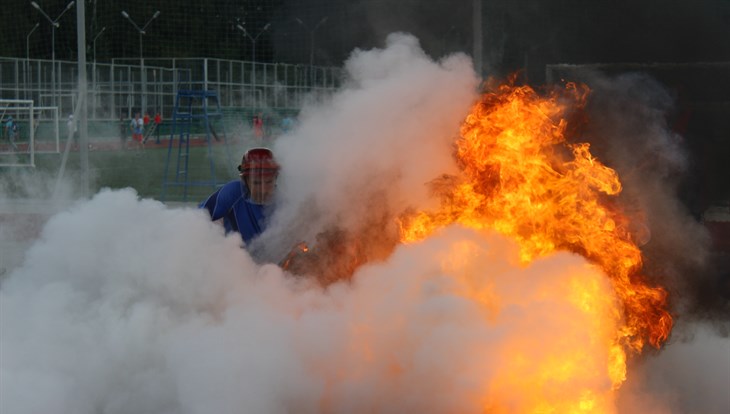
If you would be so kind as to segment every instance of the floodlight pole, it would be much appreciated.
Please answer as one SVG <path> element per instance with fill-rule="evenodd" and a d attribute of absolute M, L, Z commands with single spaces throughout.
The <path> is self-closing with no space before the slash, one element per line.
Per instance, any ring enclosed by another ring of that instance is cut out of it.
<path fill-rule="evenodd" d="M 40 23 L 36 23 L 30 31 L 26 37 L 26 67 L 24 73 L 24 82 L 27 86 L 30 78 L 29 55 L 29 39 L 33 32 L 39 27 Z M 26 100 L 27 98 L 27 91 L 26 93 Z M 26 85 L 26 90 L 28 89 Z M 32 95 L 32 87 L 31 90 Z"/>
<path fill-rule="evenodd" d="M 99 36 L 105 31 L 106 28 L 105 25 L 93 39 L 92 41 L 93 47 L 94 62 L 95 64 L 97 59 L 96 52 L 96 41 Z"/>
<path fill-rule="evenodd" d="M 93 54 L 92 77 L 92 88 L 94 95 L 94 99 L 93 106 L 92 110 L 94 111 L 94 116 L 95 118 L 97 96 L 96 73 L 96 64 L 97 60 L 96 49 L 96 41 L 99 36 L 105 31 L 106 27 L 105 25 L 97 34 L 92 40 L 93 48 Z"/>
<path fill-rule="evenodd" d="M 55 52 L 55 29 L 61 26 L 57 21 L 73 6 L 75 2 L 71 1 L 59 15 L 56 19 L 51 19 L 41 8 L 35 1 L 31 1 L 31 5 L 35 8 L 51 23 L 52 27 L 52 78 L 53 100 L 53 106 L 57 106 L 57 99 L 56 97 L 57 93 L 56 89 Z"/>
<path fill-rule="evenodd" d="M 89 155 L 88 122 L 88 100 L 87 61 L 86 57 L 87 43 L 85 24 L 85 5 L 83 0 L 76 6 L 77 18 L 77 39 L 78 61 L 78 102 L 74 112 L 76 116 L 74 120 L 78 123 L 78 128 L 74 125 L 74 130 L 78 129 L 80 167 L 82 172 L 82 189 L 85 197 L 90 196 Z"/>
<path fill-rule="evenodd" d="M 252 44 L 252 64 L 253 68 L 252 75 L 252 83 L 255 87 L 256 83 L 256 44 L 257 40 L 260 36 L 264 32 L 270 27 L 271 23 L 267 23 L 258 34 L 253 38 L 246 29 L 239 23 L 236 27 L 237 29 L 243 32 L 243 34 L 251 40 Z"/>
<path fill-rule="evenodd" d="M 145 30 L 154 19 L 156 19 L 160 14 L 159 10 L 154 13 L 154 14 L 141 29 L 135 22 L 134 22 L 126 11 L 121 12 L 122 16 L 128 20 L 137 30 L 139 34 L 140 65 L 141 73 L 141 87 L 142 91 L 141 102 L 141 112 L 144 112 L 146 109 L 146 75 L 144 66 L 143 53 L 143 35 L 146 34 Z"/>
<path fill-rule="evenodd" d="M 328 20 L 328 16 L 324 16 L 311 30 L 300 18 L 294 18 L 304 29 L 309 31 L 310 35 L 310 60 L 309 64 L 310 68 L 310 78 L 311 86 L 314 87 L 314 55 L 315 35 L 315 31 L 323 24 Z"/>

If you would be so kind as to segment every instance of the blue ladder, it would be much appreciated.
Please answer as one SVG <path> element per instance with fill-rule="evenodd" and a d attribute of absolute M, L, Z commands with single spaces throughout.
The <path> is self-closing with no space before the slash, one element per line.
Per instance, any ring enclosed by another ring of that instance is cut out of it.
<path fill-rule="evenodd" d="M 226 148 L 225 152 L 227 156 L 229 165 L 233 165 L 225 132 L 218 134 L 211 123 L 211 119 L 222 119 L 222 113 L 217 92 L 209 90 L 179 90 L 176 96 L 172 119 L 170 138 L 168 142 L 168 151 L 163 178 L 161 201 L 165 201 L 169 187 L 183 187 L 183 201 L 187 201 L 189 186 L 208 186 L 214 189 L 226 182 L 217 180 L 211 137 L 220 142 L 221 136 Z M 206 180 L 191 181 L 188 172 L 189 168 L 191 133 L 194 120 L 202 120 L 204 124 L 210 172 L 210 178 Z M 177 152 L 175 172 L 170 179 L 169 171 L 173 149 L 173 143 L 177 137 Z M 212 110 L 208 103 L 210 99 L 214 104 Z"/>

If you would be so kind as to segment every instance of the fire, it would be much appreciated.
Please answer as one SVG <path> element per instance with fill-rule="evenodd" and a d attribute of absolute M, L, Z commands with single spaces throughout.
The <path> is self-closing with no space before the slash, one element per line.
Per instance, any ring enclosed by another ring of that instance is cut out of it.
<path fill-rule="evenodd" d="M 548 96 L 542 96 L 528 86 L 500 85 L 486 94 L 473 107 L 462 126 L 456 145 L 456 157 L 462 171 L 459 177 L 442 177 L 432 182 L 434 194 L 440 196 L 441 206 L 437 211 L 422 211 L 406 213 L 399 220 L 402 242 L 414 242 L 425 238 L 437 230 L 453 223 L 476 229 L 491 229 L 515 239 L 520 247 L 520 258 L 525 264 L 557 251 L 568 251 L 580 254 L 599 267 L 609 277 L 619 303 L 614 306 L 615 332 L 606 346 L 608 366 L 606 370 L 615 390 L 625 380 L 627 354 L 640 352 L 647 342 L 658 348 L 668 338 L 673 321 L 666 308 L 666 290 L 647 285 L 642 274 L 642 256 L 629 231 L 629 221 L 621 212 L 616 199 L 622 188 L 617 172 L 604 165 L 592 155 L 588 143 L 570 143 L 566 141 L 569 111 L 581 108 L 589 93 L 588 87 L 572 84 Z M 574 303 L 587 308 L 601 300 L 598 291 L 583 287 L 575 292 Z M 596 396 L 588 392 L 576 406 L 576 412 L 594 412 Z M 552 361 L 553 375 L 570 375 L 574 361 Z"/>

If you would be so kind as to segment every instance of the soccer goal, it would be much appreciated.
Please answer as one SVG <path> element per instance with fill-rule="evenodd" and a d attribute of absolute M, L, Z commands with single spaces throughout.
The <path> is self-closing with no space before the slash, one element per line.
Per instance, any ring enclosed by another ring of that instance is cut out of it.
<path fill-rule="evenodd" d="M 34 106 L 34 100 L 0 99 L 0 118 L 2 126 L 0 130 L 0 166 L 7 167 L 35 167 L 35 156 L 39 153 L 60 153 L 59 119 L 57 107 L 42 107 Z"/>

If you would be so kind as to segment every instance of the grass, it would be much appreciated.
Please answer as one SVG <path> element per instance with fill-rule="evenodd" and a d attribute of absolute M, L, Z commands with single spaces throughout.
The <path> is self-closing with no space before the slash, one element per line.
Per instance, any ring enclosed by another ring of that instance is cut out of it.
<path fill-rule="evenodd" d="M 142 152 L 132 149 L 120 150 L 117 142 L 106 140 L 92 143 L 92 149 L 89 153 L 89 172 L 90 190 L 93 194 L 106 187 L 116 189 L 130 187 L 135 189 L 141 197 L 158 199 L 164 201 L 177 201 L 196 202 L 202 200 L 216 188 L 213 182 L 213 173 L 218 185 L 238 177 L 236 167 L 245 149 L 254 146 L 249 142 L 240 139 L 226 145 L 216 142 L 209 149 L 204 140 L 191 140 L 189 151 L 187 196 L 183 175 L 179 176 L 180 185 L 174 185 L 176 168 L 178 159 L 177 138 L 173 143 L 173 147 L 168 156 L 167 140 L 163 140 L 160 146 L 148 145 Z M 37 180 L 55 179 L 58 175 L 62 161 L 62 154 L 36 154 L 36 168 L 24 167 L 0 167 L 0 179 L 8 195 L 22 197 L 27 190 L 24 186 Z M 64 177 L 74 181 L 80 177 L 80 153 L 73 149 L 68 156 Z M 163 184 L 168 160 L 167 186 L 163 197 Z M 182 164 L 185 157 L 180 157 Z"/>

